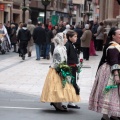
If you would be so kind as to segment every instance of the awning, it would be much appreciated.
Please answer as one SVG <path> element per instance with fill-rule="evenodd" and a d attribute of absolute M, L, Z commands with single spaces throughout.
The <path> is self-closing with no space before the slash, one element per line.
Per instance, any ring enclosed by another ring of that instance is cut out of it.
<path fill-rule="evenodd" d="M 0 5 L 1 3 L 6 4 L 10 4 L 14 2 L 6 1 L 0 1 Z"/>
<path fill-rule="evenodd" d="M 72 3 L 75 4 L 84 4 L 84 1 L 86 0 L 72 0 Z"/>
<path fill-rule="evenodd" d="M 0 11 L 4 11 L 5 7 L 5 5 L 4 4 L 0 4 Z"/>

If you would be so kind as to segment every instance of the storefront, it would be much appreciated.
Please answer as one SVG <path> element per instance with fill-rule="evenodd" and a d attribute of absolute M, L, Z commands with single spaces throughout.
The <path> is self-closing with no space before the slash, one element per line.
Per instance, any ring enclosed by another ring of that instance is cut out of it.
<path fill-rule="evenodd" d="M 10 21 L 10 17 L 11 11 L 12 2 L 2 1 L 0 3 L 0 22 L 3 23 L 8 23 L 6 22 Z"/>

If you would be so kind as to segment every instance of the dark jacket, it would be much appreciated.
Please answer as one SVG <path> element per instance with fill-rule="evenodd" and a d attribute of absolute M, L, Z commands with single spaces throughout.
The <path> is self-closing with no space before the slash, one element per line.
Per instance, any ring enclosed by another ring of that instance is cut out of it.
<path fill-rule="evenodd" d="M 94 24 L 92 27 L 91 32 L 92 30 L 92 39 L 95 40 L 96 38 L 97 37 L 93 35 L 97 33 L 97 30 L 99 25 L 98 24 Z"/>
<path fill-rule="evenodd" d="M 24 41 L 28 42 L 31 38 L 31 34 L 29 30 L 27 29 L 23 29 L 23 28 L 19 30 L 17 38 L 19 39 L 17 40 Z"/>
<path fill-rule="evenodd" d="M 16 30 L 15 26 L 14 28 L 11 28 L 11 32 L 10 36 L 11 44 L 16 44 L 17 42 Z"/>
<path fill-rule="evenodd" d="M 70 64 L 78 64 L 78 60 L 77 51 L 75 47 L 72 42 L 68 40 L 65 46 L 66 46 L 67 52 L 67 63 Z"/>
<path fill-rule="evenodd" d="M 34 42 L 35 43 L 39 45 L 41 44 L 45 44 L 46 42 L 46 32 L 44 28 L 43 30 L 43 28 L 39 26 L 40 27 L 35 28 L 33 32 L 33 36 Z"/>
<path fill-rule="evenodd" d="M 77 40 L 75 44 L 79 44 L 80 46 L 81 41 L 80 43 L 80 39 L 83 33 L 82 29 L 78 28 L 75 28 L 74 31 L 77 32 Z"/>
<path fill-rule="evenodd" d="M 47 33 L 46 38 L 46 43 L 49 44 L 51 43 L 51 40 L 54 36 L 51 30 L 50 29 Z"/>

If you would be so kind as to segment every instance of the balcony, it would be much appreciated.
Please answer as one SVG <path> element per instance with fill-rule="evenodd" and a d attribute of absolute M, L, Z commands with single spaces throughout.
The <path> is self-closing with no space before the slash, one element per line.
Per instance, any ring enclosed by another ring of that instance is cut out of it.
<path fill-rule="evenodd" d="M 75 4 L 84 4 L 85 0 L 73 0 L 72 3 Z"/>

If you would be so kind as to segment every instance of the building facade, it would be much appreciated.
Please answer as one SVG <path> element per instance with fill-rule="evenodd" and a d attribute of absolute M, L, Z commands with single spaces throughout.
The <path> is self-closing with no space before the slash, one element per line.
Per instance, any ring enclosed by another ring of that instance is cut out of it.
<path fill-rule="evenodd" d="M 84 1 L 86 0 L 51 0 L 50 5 L 48 5 L 47 10 L 47 21 L 51 21 L 51 17 L 54 15 L 58 16 L 59 21 L 62 20 L 66 22 L 69 22 L 70 24 L 81 23 L 79 22 L 83 21 L 83 19 L 81 15 L 81 11 L 83 11 L 84 5 Z M 31 17 L 31 18 L 35 24 L 37 21 L 37 19 L 38 17 L 42 19 L 42 18 L 44 14 L 44 7 L 41 2 L 42 1 L 35 0 L 31 0 L 30 9 L 32 10 Z"/>
<path fill-rule="evenodd" d="M 99 0 L 100 16 L 99 20 L 102 21 L 104 21 L 106 25 L 113 26 L 118 26 L 118 24 L 120 28 L 120 5 L 119 5 L 117 0 Z"/>
<path fill-rule="evenodd" d="M 13 2 L 10 0 L 0 0 L 0 22 L 3 23 L 7 23 L 5 22 L 10 21 L 11 17 L 11 9 Z"/>
<path fill-rule="evenodd" d="M 46 20 L 47 22 L 51 20 L 51 16 L 54 15 L 58 16 L 60 18 L 57 18 L 63 20 L 67 21 L 68 19 L 67 3 L 67 0 L 51 0 L 50 4 L 47 6 L 46 16 Z M 43 4 L 40 2 L 42 1 L 32 0 L 31 1 L 30 7 L 31 11 L 31 18 L 33 21 L 33 23 L 37 23 L 39 17 L 40 19 L 41 21 L 43 17 L 44 19 L 44 9 L 45 9 Z"/>
<path fill-rule="evenodd" d="M 22 11 L 23 3 L 25 1 L 21 0 L 0 0 L 0 22 L 5 23 L 9 22 L 14 23 L 18 23 L 23 21 L 23 18 L 22 20 L 23 16 L 23 9 Z M 30 14 L 29 10 L 26 10 L 25 13 L 25 22 L 29 19 L 30 15 L 28 14 Z M 29 2 L 30 4 L 29 0 L 25 0 L 26 3 L 25 4 L 28 8 L 29 6 Z"/>

